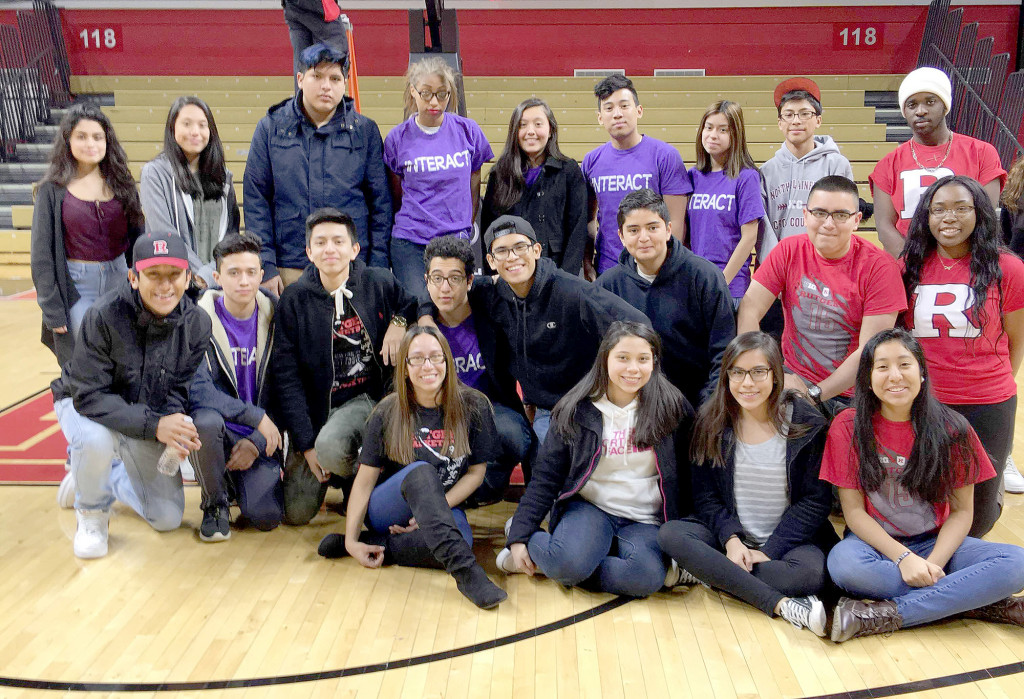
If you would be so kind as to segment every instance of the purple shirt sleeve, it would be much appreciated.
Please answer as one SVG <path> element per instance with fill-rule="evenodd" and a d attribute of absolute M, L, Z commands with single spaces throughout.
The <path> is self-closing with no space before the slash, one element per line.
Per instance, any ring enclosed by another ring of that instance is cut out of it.
<path fill-rule="evenodd" d="M 761 194 L 759 172 L 752 168 L 746 168 L 740 172 L 737 182 L 737 222 L 741 225 L 758 220 L 766 215 Z"/>
<path fill-rule="evenodd" d="M 663 195 L 688 195 L 694 190 L 684 162 L 677 149 L 669 144 L 664 144 L 665 147 L 659 149 L 657 162 L 661 184 L 659 193 Z"/>

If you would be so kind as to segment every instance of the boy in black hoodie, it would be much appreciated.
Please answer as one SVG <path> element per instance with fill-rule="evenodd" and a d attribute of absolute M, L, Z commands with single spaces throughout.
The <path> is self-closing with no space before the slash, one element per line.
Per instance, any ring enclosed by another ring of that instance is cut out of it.
<path fill-rule="evenodd" d="M 694 407 L 712 392 L 717 381 L 723 352 L 736 333 L 731 295 L 722 273 L 715 265 L 695 255 L 672 236 L 672 226 L 664 199 L 652 190 L 643 188 L 626 195 L 620 203 L 617 218 L 619 236 L 625 248 L 617 265 L 601 275 L 595 284 L 610 291 L 647 315 L 662 338 L 665 355 L 665 374 Z"/>
<path fill-rule="evenodd" d="M 179 527 L 185 507 L 181 476 L 161 473 L 156 466 L 166 448 L 171 446 L 180 460 L 200 447 L 198 433 L 186 414 L 188 388 L 212 333 L 210 321 L 185 294 L 190 278 L 186 246 L 179 235 L 153 232 L 138 239 L 134 246 L 134 267 L 118 292 L 100 299 L 85 316 L 71 361 L 52 385 L 56 415 L 70 446 L 71 469 L 61 489 L 73 486 L 78 526 L 73 547 L 78 558 L 98 558 L 107 554 L 109 509 L 116 498 L 131 507 L 159 532 Z"/>
<path fill-rule="evenodd" d="M 284 290 L 277 311 L 275 340 L 270 363 L 278 396 L 282 425 L 290 435 L 290 452 L 286 460 L 284 485 L 285 523 L 298 525 L 309 522 L 322 505 L 330 479 L 341 488 L 352 482 L 367 416 L 389 387 L 394 359 L 408 323 L 416 320 L 416 299 L 406 292 L 389 271 L 366 266 L 358 257 L 360 247 L 352 218 L 336 209 L 324 208 L 313 212 L 306 220 L 306 254 L 313 264 L 307 267 L 298 281 Z"/>

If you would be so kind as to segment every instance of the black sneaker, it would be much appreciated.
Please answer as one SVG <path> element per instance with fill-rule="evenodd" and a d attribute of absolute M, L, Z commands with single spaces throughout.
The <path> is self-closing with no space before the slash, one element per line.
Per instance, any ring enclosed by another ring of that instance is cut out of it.
<path fill-rule="evenodd" d="M 229 511 L 227 507 L 222 505 L 213 505 L 204 510 L 203 520 L 200 528 L 199 535 L 200 539 L 205 542 L 217 542 L 229 539 L 231 534 L 230 530 Z"/>

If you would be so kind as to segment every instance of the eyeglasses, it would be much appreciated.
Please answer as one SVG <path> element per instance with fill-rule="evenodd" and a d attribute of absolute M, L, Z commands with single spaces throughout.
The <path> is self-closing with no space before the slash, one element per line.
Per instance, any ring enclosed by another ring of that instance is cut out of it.
<path fill-rule="evenodd" d="M 416 355 L 407 357 L 406 361 L 408 365 L 416 367 L 421 367 L 427 362 L 435 366 L 439 366 L 445 364 L 445 355 L 440 353 L 428 355 L 430 356 Z"/>
<path fill-rule="evenodd" d="M 433 97 L 437 98 L 439 103 L 443 103 L 447 101 L 450 95 L 450 91 L 442 89 L 436 92 L 433 92 L 429 90 L 421 90 L 417 91 L 420 98 L 425 102 L 430 102 Z"/>
<path fill-rule="evenodd" d="M 748 370 L 736 367 L 728 369 L 727 373 L 731 382 L 742 383 L 748 374 L 754 382 L 759 382 L 764 381 L 768 376 L 771 371 L 770 367 L 759 366 Z"/>
<path fill-rule="evenodd" d="M 427 277 L 427 281 L 435 287 L 441 287 L 444 282 L 447 282 L 451 288 L 460 286 L 466 282 L 467 276 L 460 274 L 454 274 L 447 276 L 440 274 L 432 274 Z"/>
<path fill-rule="evenodd" d="M 800 121 L 806 121 L 818 115 L 817 113 L 811 110 L 802 110 L 798 112 L 786 111 L 781 113 L 779 118 L 786 122 L 790 122 L 796 119 Z"/>
<path fill-rule="evenodd" d="M 954 213 L 957 218 L 965 218 L 972 214 L 975 210 L 974 206 L 961 205 L 954 208 L 946 208 L 938 206 L 929 207 L 929 213 L 931 217 L 942 219 L 950 212 Z"/>
<path fill-rule="evenodd" d="M 858 212 L 854 212 L 842 210 L 830 211 L 824 209 L 816 208 L 808 211 L 817 221 L 825 222 L 830 216 L 836 224 L 842 224 L 846 222 Z"/>
<path fill-rule="evenodd" d="M 491 255 L 497 260 L 504 261 L 508 259 L 510 254 L 514 253 L 516 257 L 521 257 L 525 254 L 527 250 L 531 248 L 533 244 L 526 242 L 521 242 L 509 247 L 502 247 L 496 248 L 491 251 Z"/>

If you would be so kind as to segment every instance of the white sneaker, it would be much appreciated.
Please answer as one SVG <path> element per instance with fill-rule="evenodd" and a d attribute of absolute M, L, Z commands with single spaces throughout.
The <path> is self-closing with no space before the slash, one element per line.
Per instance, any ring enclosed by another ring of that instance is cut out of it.
<path fill-rule="evenodd" d="M 74 539 L 74 552 L 77 557 L 85 559 L 104 557 L 108 551 L 108 533 L 109 511 L 95 510 L 76 510 L 78 526 Z"/>
<path fill-rule="evenodd" d="M 61 509 L 73 509 L 75 501 L 75 489 L 76 485 L 74 476 L 72 472 L 68 471 L 63 478 L 59 486 L 56 496 L 57 503 Z"/>
<path fill-rule="evenodd" d="M 506 574 L 516 574 L 522 572 L 517 566 L 509 548 L 503 548 L 498 554 L 496 560 L 496 565 L 499 570 Z"/>
<path fill-rule="evenodd" d="M 815 596 L 789 598 L 780 606 L 780 615 L 798 629 L 805 627 L 820 637 L 825 637 L 826 614 L 824 604 Z"/>
<path fill-rule="evenodd" d="M 701 581 L 684 569 L 680 568 L 675 560 L 671 559 L 669 568 L 665 576 L 664 587 L 671 588 L 680 585 L 690 585 L 701 584 Z"/>
<path fill-rule="evenodd" d="M 1016 466 L 1011 454 L 1006 461 L 1004 472 L 1004 490 L 1009 493 L 1019 494 L 1024 492 L 1024 478 Z"/>

